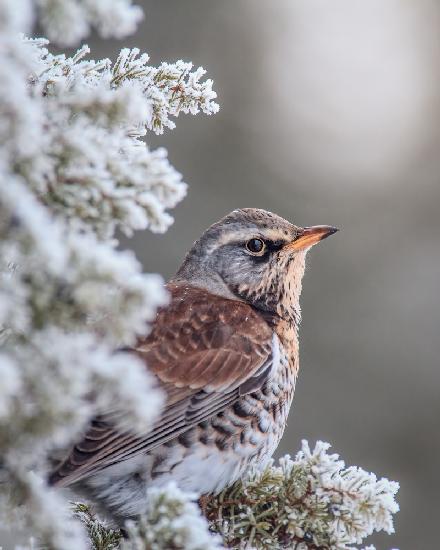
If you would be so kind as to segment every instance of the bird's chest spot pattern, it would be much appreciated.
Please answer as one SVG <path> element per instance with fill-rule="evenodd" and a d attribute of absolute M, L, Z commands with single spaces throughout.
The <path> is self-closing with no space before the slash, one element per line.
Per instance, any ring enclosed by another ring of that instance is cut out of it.
<path fill-rule="evenodd" d="M 292 359 L 278 342 L 279 347 L 274 356 L 277 360 L 267 381 L 261 389 L 244 396 L 225 412 L 224 418 L 238 429 L 239 435 L 234 437 L 232 444 L 235 452 L 244 456 L 252 456 L 255 463 L 263 462 L 270 458 L 278 445 L 284 431 L 294 391 L 296 378 L 296 366 L 292 371 Z M 213 428 L 220 419 L 216 418 L 212 422 Z M 297 359 L 294 357 L 293 361 L 297 363 Z"/>
<path fill-rule="evenodd" d="M 201 423 L 170 442 L 158 452 L 151 473 L 154 483 L 160 485 L 172 478 L 184 489 L 204 493 L 219 491 L 239 478 L 252 466 L 264 466 L 275 450 L 283 434 L 294 391 L 298 361 L 296 356 L 289 356 L 286 350 L 275 336 L 273 354 L 274 363 L 269 377 L 262 388 L 242 397 L 232 405 L 212 418 Z"/>

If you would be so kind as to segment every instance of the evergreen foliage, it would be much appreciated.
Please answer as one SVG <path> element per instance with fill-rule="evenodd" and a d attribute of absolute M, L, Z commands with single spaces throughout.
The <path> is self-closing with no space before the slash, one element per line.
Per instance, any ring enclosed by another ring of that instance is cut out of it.
<path fill-rule="evenodd" d="M 221 536 L 223 547 L 240 550 L 251 548 L 262 550 L 355 550 L 374 532 L 384 531 L 390 534 L 394 532 L 393 517 L 399 508 L 395 500 L 399 485 L 384 478 L 380 479 L 358 467 L 347 467 L 337 454 L 328 454 L 329 444 L 318 442 L 312 451 L 307 441 L 303 441 L 301 450 L 294 459 L 284 456 L 277 465 L 272 463 L 265 470 L 252 472 L 247 479 L 239 481 L 219 494 L 202 497 L 200 503 L 212 533 L 209 538 L 207 528 L 195 503 L 195 496 L 183 493 L 174 486 L 150 490 L 148 511 L 138 524 L 130 524 L 127 531 L 128 539 L 115 541 L 116 532 L 98 523 L 93 515 L 83 516 L 94 545 L 94 550 L 166 550 L 214 550 L 220 548 L 219 538 L 214 538 L 214 533 Z M 110 541 L 108 547 L 100 545 L 107 537 Z M 363 550 L 375 550 L 372 545 Z"/>

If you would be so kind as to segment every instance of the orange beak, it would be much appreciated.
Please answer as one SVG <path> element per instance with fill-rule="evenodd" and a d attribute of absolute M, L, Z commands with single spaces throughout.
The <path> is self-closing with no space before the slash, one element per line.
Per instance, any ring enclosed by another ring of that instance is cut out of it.
<path fill-rule="evenodd" d="M 299 229 L 295 240 L 284 246 L 284 249 L 292 251 L 303 251 L 308 249 L 339 230 L 337 228 L 330 226 L 323 225 L 321 226 L 315 226 Z"/>

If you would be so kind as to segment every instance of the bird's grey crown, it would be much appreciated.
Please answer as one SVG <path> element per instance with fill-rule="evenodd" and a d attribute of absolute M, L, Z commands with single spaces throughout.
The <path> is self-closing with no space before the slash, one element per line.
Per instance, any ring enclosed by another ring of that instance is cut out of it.
<path fill-rule="evenodd" d="M 277 229 L 288 235 L 292 232 L 293 224 L 278 215 L 263 209 L 253 208 L 241 208 L 233 211 L 211 226 L 205 233 L 205 235 L 211 231 L 218 229 L 223 230 L 227 227 L 234 226 L 238 229 L 260 230 L 269 229 Z"/>

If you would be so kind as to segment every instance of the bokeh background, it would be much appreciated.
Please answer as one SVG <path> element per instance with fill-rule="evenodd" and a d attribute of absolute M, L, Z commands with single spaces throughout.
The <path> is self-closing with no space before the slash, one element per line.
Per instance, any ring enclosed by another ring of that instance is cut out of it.
<path fill-rule="evenodd" d="M 122 45 L 137 46 L 151 54 L 152 63 L 183 58 L 205 67 L 214 80 L 222 110 L 214 117 L 181 117 L 175 131 L 149 138 L 151 146 L 167 146 L 172 163 L 183 173 L 190 189 L 184 202 L 174 211 L 175 225 L 163 236 L 141 233 L 125 245 L 133 247 L 147 270 L 172 276 L 187 249 L 206 227 L 234 208 L 250 206 L 269 209 L 301 225 L 334 224 L 343 230 L 310 253 L 302 300 L 301 369 L 292 415 L 278 454 L 297 451 L 301 438 L 327 440 L 349 462 L 401 482 L 395 537 L 376 536 L 377 548 L 424 549 L 438 548 L 440 377 L 440 130 L 440 4 L 434 0 L 221 0 L 143 0 L 146 18 L 136 35 L 122 43 L 91 40 L 93 57 L 114 57 Z"/>

